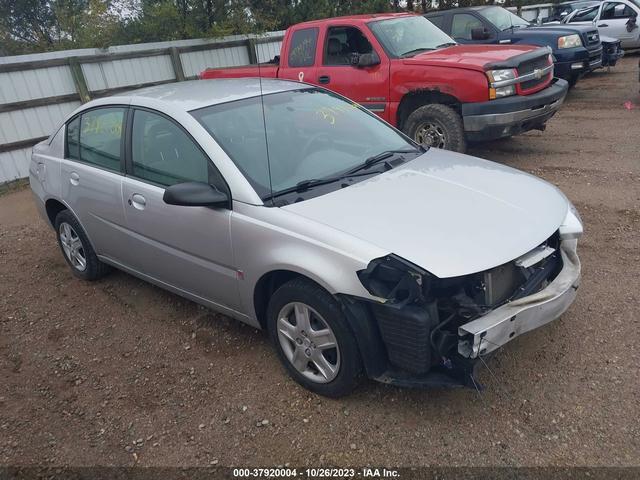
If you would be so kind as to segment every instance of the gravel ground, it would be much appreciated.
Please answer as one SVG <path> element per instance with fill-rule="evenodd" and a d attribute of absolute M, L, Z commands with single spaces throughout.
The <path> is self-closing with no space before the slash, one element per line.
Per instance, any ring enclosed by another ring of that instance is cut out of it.
<path fill-rule="evenodd" d="M 579 209 L 587 227 L 580 249 L 585 277 L 576 302 L 561 319 L 512 342 L 489 362 L 495 377 L 485 371 L 481 377 L 488 388 L 480 395 L 472 390 L 403 390 L 368 381 L 350 397 L 333 401 L 310 394 L 288 379 L 263 334 L 120 272 L 95 283 L 85 283 L 71 276 L 49 228 L 37 216 L 27 189 L 0 197 L 0 464 L 189 466 L 215 464 L 227 466 L 322 465 L 616 465 L 640 465 L 640 362 L 639 267 L 640 253 L 640 101 L 638 94 L 638 56 L 623 59 L 611 73 L 599 72 L 580 82 L 546 130 L 476 148 L 470 153 L 531 172 L 561 187 Z M 625 108 L 623 102 L 631 100 L 635 108 Z"/>

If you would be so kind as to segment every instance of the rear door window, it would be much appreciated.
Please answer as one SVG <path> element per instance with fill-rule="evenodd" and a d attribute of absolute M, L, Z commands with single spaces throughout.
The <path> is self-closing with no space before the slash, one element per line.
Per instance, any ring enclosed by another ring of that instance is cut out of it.
<path fill-rule="evenodd" d="M 67 137 L 69 158 L 76 159 L 86 163 L 110 170 L 121 171 L 121 156 L 123 136 L 123 128 L 126 109 L 121 107 L 108 107 L 90 110 L 70 122 L 67 127 Z M 76 138 L 80 139 L 76 147 Z"/>
<path fill-rule="evenodd" d="M 442 30 L 443 29 L 444 21 L 444 16 L 442 15 L 436 15 L 434 16 L 426 17 L 429 21 Z"/>
<path fill-rule="evenodd" d="M 318 28 L 297 29 L 292 35 L 288 57 L 288 63 L 289 67 L 304 67 L 313 66 L 314 62 L 318 36 Z"/>

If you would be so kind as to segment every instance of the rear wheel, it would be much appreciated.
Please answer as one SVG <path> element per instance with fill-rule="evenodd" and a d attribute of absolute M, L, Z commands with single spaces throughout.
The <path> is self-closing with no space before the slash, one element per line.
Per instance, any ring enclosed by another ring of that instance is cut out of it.
<path fill-rule="evenodd" d="M 271 298 L 268 309 L 268 331 L 281 360 L 288 372 L 299 384 L 316 393 L 331 397 L 338 397 L 348 394 L 356 385 L 361 369 L 361 360 L 355 339 L 349 328 L 337 302 L 331 295 L 319 286 L 305 279 L 294 279 L 278 289 Z"/>
<path fill-rule="evenodd" d="M 65 259 L 71 268 L 74 275 L 85 280 L 95 280 L 103 276 L 110 271 L 110 267 L 99 260 L 79 222 L 69 210 L 63 210 L 56 216 L 55 223 L 55 227 L 59 245 L 63 253 Z"/>
<path fill-rule="evenodd" d="M 405 123 L 404 128 L 405 133 L 415 141 L 427 147 L 434 147 L 463 153 L 466 149 L 466 144 L 462 120 L 459 114 L 449 106 L 441 104 L 429 104 L 418 108 L 409 115 Z"/>

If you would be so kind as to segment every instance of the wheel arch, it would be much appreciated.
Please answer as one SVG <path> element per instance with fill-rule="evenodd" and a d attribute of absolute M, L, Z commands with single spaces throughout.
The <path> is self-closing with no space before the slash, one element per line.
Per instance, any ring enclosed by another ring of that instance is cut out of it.
<path fill-rule="evenodd" d="M 90 234 L 85 227 L 85 226 L 79 217 L 71 207 L 60 199 L 53 197 L 45 199 L 45 210 L 48 219 L 52 227 L 55 231 L 55 219 L 60 212 L 67 210 L 74 216 L 82 228 L 91 246 L 97 254 L 95 246 Z"/>
<path fill-rule="evenodd" d="M 257 281 L 253 290 L 253 305 L 257 321 L 262 329 L 266 330 L 267 323 L 266 314 L 270 298 L 277 289 L 286 283 L 297 278 L 308 280 L 322 288 L 332 295 L 331 289 L 321 280 L 314 275 L 289 268 L 277 268 L 264 273 Z"/>
<path fill-rule="evenodd" d="M 461 115 L 461 102 L 455 96 L 442 92 L 437 89 L 417 89 L 407 92 L 401 99 L 397 112 L 396 124 L 400 130 L 403 130 L 405 121 L 414 110 L 424 105 L 431 104 L 443 104 L 451 107 Z"/>
<path fill-rule="evenodd" d="M 70 210 L 65 204 L 58 200 L 54 198 L 49 198 L 45 203 L 45 210 L 51 226 L 55 228 L 55 220 L 57 216 L 61 211 L 66 210 Z"/>

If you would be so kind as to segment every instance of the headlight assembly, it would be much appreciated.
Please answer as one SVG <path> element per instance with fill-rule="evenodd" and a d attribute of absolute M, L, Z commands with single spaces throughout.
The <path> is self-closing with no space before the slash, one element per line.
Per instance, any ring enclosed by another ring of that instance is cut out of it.
<path fill-rule="evenodd" d="M 358 277 L 368 292 L 386 303 L 405 305 L 422 299 L 428 290 L 432 276 L 426 271 L 395 255 L 391 254 L 371 261 L 365 269 L 357 272 Z"/>
<path fill-rule="evenodd" d="M 580 47 L 582 46 L 582 42 L 578 34 L 573 34 L 571 35 L 563 36 L 558 38 L 558 48 L 561 49 Z"/>
<path fill-rule="evenodd" d="M 512 69 L 501 69 L 499 70 L 490 70 L 486 72 L 488 78 L 490 83 L 489 94 L 489 98 L 493 99 L 505 97 L 513 95 L 516 93 L 515 83 L 504 85 L 499 85 L 502 83 L 509 83 L 517 78 L 516 70 Z"/>

